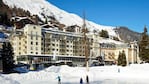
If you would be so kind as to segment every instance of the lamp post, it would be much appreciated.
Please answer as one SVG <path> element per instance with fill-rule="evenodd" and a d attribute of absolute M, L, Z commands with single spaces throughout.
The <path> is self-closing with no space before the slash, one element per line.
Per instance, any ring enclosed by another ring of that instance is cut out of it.
<path fill-rule="evenodd" d="M 99 43 L 100 47 L 100 56 L 99 56 L 101 60 L 101 63 L 104 64 L 104 54 L 102 54 L 101 49 L 104 44 L 105 43 Z"/>
<path fill-rule="evenodd" d="M 87 27 L 86 29 L 85 16 L 85 11 L 83 14 L 84 19 L 83 17 L 83 22 L 82 31 L 84 39 L 83 37 L 84 49 L 85 54 L 84 52 L 85 56 L 85 63 L 87 71 L 89 71 L 89 67 L 88 63 L 89 65 L 88 60 L 88 50 L 89 52 L 88 47 L 88 42 L 89 44 L 88 39 L 86 34 L 88 31 Z"/>
<path fill-rule="evenodd" d="M 47 32 L 44 32 L 42 33 L 43 37 L 43 53 L 45 56 L 45 33 Z"/>
<path fill-rule="evenodd" d="M 137 42 L 135 43 L 136 45 L 136 63 L 138 63 L 137 56 L 138 58 L 139 51 L 139 47 Z"/>
<path fill-rule="evenodd" d="M 93 54 L 93 50 L 91 48 L 90 52 L 89 63 L 89 67 L 91 65 L 91 61 L 92 61 L 91 57 Z"/>
<path fill-rule="evenodd" d="M 89 71 L 89 67 L 88 58 L 88 43 L 87 39 L 88 41 L 86 34 L 86 28 L 84 31 L 84 42 L 85 46 L 84 44 L 85 50 L 85 62 L 87 71 Z"/>
<path fill-rule="evenodd" d="M 103 44 L 99 43 L 100 47 L 100 57 L 101 55 L 101 45 Z"/>

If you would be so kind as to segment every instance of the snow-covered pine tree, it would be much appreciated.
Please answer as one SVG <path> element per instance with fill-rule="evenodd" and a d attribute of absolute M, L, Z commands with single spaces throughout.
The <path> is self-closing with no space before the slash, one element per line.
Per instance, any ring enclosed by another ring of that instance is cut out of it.
<path fill-rule="evenodd" d="M 107 31 L 105 30 L 101 30 L 101 32 L 99 32 L 100 37 L 109 38 L 109 35 Z"/>
<path fill-rule="evenodd" d="M 126 66 L 127 64 L 126 57 L 124 49 L 122 52 L 119 52 L 118 63 L 119 66 Z"/>
<path fill-rule="evenodd" d="M 139 55 L 141 60 L 147 62 L 149 62 L 149 37 L 147 33 L 147 29 L 145 25 L 144 29 L 144 33 L 143 31 L 142 36 L 140 43 L 139 41 Z"/>

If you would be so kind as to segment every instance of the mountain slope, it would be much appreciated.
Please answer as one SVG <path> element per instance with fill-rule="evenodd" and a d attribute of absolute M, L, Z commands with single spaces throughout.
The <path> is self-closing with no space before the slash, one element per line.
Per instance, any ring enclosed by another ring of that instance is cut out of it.
<path fill-rule="evenodd" d="M 51 19 L 49 17 L 53 16 L 58 21 L 61 23 L 65 24 L 67 26 L 75 25 L 82 26 L 83 23 L 82 18 L 74 14 L 66 12 L 63 10 L 62 10 L 51 4 L 48 1 L 44 0 L 3 0 L 3 2 L 7 5 L 12 8 L 16 7 L 17 8 L 21 8 L 25 10 L 30 12 L 33 16 L 35 14 L 39 16 L 41 20 L 45 21 L 46 19 L 49 20 Z M 89 31 L 91 31 L 95 30 L 99 31 L 103 29 L 107 30 L 109 33 L 109 35 L 113 36 L 117 36 L 117 35 L 114 30 L 115 27 L 109 26 L 105 26 L 99 25 L 90 21 L 86 21 L 87 29 L 88 27 Z"/>
<path fill-rule="evenodd" d="M 141 35 L 141 33 L 138 33 L 131 30 L 126 27 L 120 27 L 115 29 L 118 33 L 121 39 L 126 42 L 139 41 L 140 41 Z"/>

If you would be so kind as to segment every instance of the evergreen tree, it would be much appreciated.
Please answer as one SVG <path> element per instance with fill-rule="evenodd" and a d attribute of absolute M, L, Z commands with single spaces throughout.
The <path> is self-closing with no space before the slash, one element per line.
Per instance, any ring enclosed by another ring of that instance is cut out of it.
<path fill-rule="evenodd" d="M 0 0 L 0 8 L 3 4 L 2 0 Z"/>
<path fill-rule="evenodd" d="M 6 12 L 2 13 L 0 11 L 0 24 L 4 25 L 11 26 L 11 23 Z"/>
<path fill-rule="evenodd" d="M 10 73 L 14 67 L 14 63 L 13 56 L 14 55 L 12 46 L 11 46 L 10 42 L 4 42 L 3 45 L 2 51 L 2 55 L 3 69 L 4 73 Z"/>
<path fill-rule="evenodd" d="M 143 31 L 142 36 L 140 43 L 139 44 L 139 55 L 141 60 L 147 62 L 149 62 L 149 38 L 147 33 L 147 29 L 145 25 L 144 29 L 144 33 Z"/>
<path fill-rule="evenodd" d="M 113 37 L 113 40 L 120 41 L 118 37 Z"/>
<path fill-rule="evenodd" d="M 123 53 L 119 52 L 118 63 L 119 66 L 126 66 L 127 65 L 126 56 L 124 50 L 121 52 Z"/>
<path fill-rule="evenodd" d="M 122 58 L 122 54 L 123 53 L 119 52 L 118 61 L 118 65 L 121 65 L 122 64 L 122 60 L 121 62 Z"/>
<path fill-rule="evenodd" d="M 46 17 L 45 20 L 45 24 L 48 24 L 48 21 Z"/>
<path fill-rule="evenodd" d="M 101 30 L 100 35 L 100 37 L 109 38 L 109 35 L 107 31 L 105 30 Z"/>
<path fill-rule="evenodd" d="M 93 33 L 97 33 L 97 29 L 96 31 L 94 28 Z"/>

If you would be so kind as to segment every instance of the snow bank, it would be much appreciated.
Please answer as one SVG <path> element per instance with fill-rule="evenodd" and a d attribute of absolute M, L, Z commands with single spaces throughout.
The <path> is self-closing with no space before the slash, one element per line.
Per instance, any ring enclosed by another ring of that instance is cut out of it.
<path fill-rule="evenodd" d="M 59 73 L 60 69 L 60 67 L 56 66 L 52 66 L 44 70 L 47 72 L 50 72 Z"/>
<path fill-rule="evenodd" d="M 149 64 L 133 64 L 126 67 L 114 66 L 108 66 L 90 67 L 89 69 L 89 73 L 88 70 L 87 72 L 85 67 L 70 67 L 65 65 L 63 66 L 52 66 L 41 71 L 31 71 L 27 73 L 21 74 L 13 74 L 3 75 L 3 73 L 0 77 L 0 81 L 5 82 L 1 84 L 50 84 L 57 84 L 57 77 L 60 76 L 62 80 L 62 84 L 78 84 L 81 77 L 85 82 L 86 78 L 86 75 L 88 75 L 91 84 L 149 84 L 149 76 L 148 78 L 149 72 Z"/>
<path fill-rule="evenodd" d="M 3 76 L 5 75 L 0 74 L 0 84 L 20 84 L 20 83 L 10 78 Z"/>

